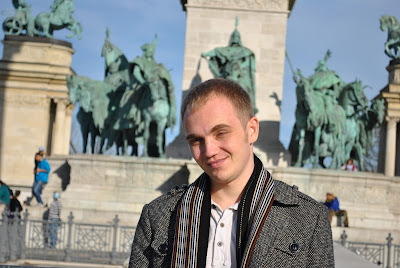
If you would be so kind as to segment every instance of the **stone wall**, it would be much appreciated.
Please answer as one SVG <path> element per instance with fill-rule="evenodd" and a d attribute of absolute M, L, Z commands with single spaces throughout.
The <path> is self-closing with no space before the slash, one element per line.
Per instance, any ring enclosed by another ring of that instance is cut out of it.
<path fill-rule="evenodd" d="M 194 161 L 174 159 L 158 159 L 93 155 L 74 155 L 66 157 L 50 157 L 49 161 L 53 170 L 50 180 L 44 191 L 44 199 L 51 203 L 52 191 L 65 189 L 61 194 L 61 200 L 64 206 L 62 217 L 65 221 L 70 211 L 74 212 L 75 220 L 90 222 L 110 222 L 116 213 L 121 220 L 121 224 L 136 225 L 143 205 L 149 202 L 161 194 L 167 192 L 176 185 L 186 184 L 193 181 L 203 172 Z M 336 171 L 317 169 L 307 169 L 290 167 L 286 168 L 273 167 L 268 169 L 275 179 L 283 181 L 291 185 L 297 185 L 301 191 L 309 195 L 318 201 L 324 202 L 326 192 L 332 192 L 339 198 L 341 207 L 349 212 L 350 228 L 345 228 L 350 240 L 360 241 L 383 242 L 389 231 L 393 235 L 396 243 L 400 241 L 400 209 L 398 205 L 398 197 L 400 193 L 400 177 L 387 177 L 380 174 L 361 172 Z M 336 219 L 333 220 L 333 229 L 334 239 L 339 240 L 343 228 L 335 227 Z"/>

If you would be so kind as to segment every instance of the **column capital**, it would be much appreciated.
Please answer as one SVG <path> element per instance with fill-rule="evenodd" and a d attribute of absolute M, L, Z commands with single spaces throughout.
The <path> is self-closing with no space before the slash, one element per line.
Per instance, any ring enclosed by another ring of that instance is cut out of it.
<path fill-rule="evenodd" d="M 54 98 L 53 101 L 57 104 L 65 105 L 63 106 L 65 107 L 71 103 L 69 99 L 61 98 Z"/>
<path fill-rule="evenodd" d="M 397 123 L 400 121 L 400 118 L 398 117 L 392 117 L 386 116 L 385 119 L 387 122 L 391 121 Z"/>

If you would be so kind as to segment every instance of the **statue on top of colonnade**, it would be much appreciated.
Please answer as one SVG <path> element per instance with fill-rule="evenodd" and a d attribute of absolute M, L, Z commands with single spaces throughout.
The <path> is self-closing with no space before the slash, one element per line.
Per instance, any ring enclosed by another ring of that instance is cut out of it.
<path fill-rule="evenodd" d="M 81 39 L 82 26 L 76 19 L 71 16 L 74 11 L 74 4 L 73 0 L 54 0 L 50 13 L 46 12 L 41 12 L 35 17 L 31 16 L 31 7 L 27 4 L 25 0 L 11 0 L 15 10 L 14 16 L 8 17 L 4 20 L 2 25 L 4 33 L 7 35 L 19 35 L 36 36 L 53 38 L 53 32 L 56 30 L 60 30 L 65 28 L 69 29 L 72 33 L 65 37 L 70 38 L 76 35 Z"/>
<path fill-rule="evenodd" d="M 250 96 L 255 114 L 259 110 L 256 108 L 255 97 L 255 93 L 256 89 L 255 84 L 255 57 L 252 51 L 242 45 L 240 34 L 237 29 L 238 23 L 238 18 L 236 16 L 235 29 L 230 38 L 229 45 L 226 47 L 218 47 L 208 52 L 200 54 L 201 56 L 207 60 L 210 69 L 215 78 L 226 78 L 237 82 L 243 87 Z"/>
<path fill-rule="evenodd" d="M 389 15 L 383 15 L 380 19 L 380 27 L 382 31 L 388 30 L 388 37 L 386 42 L 385 43 L 385 54 L 391 58 L 394 59 L 400 59 L 400 25 L 399 21 L 396 17 Z"/>

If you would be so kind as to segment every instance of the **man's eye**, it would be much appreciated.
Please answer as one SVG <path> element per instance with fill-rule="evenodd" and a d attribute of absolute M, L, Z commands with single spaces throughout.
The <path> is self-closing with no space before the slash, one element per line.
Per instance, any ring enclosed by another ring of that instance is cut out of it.
<path fill-rule="evenodd" d="M 190 145 L 194 145 L 198 144 L 201 140 L 200 138 L 193 138 L 195 139 L 190 139 L 189 142 Z"/>
<path fill-rule="evenodd" d="M 219 131 L 217 134 L 217 136 L 221 137 L 227 134 L 229 132 L 225 131 Z"/>

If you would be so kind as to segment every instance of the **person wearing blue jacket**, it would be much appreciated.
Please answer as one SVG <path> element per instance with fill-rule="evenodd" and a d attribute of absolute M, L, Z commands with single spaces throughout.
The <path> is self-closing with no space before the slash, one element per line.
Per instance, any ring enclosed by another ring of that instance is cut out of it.
<path fill-rule="evenodd" d="M 35 181 L 32 188 L 33 194 L 36 199 L 38 203 L 38 206 L 44 206 L 41 196 L 43 187 L 47 184 L 48 180 L 48 176 L 50 171 L 50 166 L 49 164 L 44 157 L 44 156 L 39 153 L 38 152 L 34 158 L 38 161 L 38 165 L 36 171 Z"/>
<path fill-rule="evenodd" d="M 347 211 L 345 210 L 341 210 L 339 206 L 339 201 L 337 197 L 336 197 L 331 193 L 327 193 L 326 196 L 326 202 L 324 203 L 327 207 L 329 211 L 329 217 L 330 221 L 332 221 L 332 217 L 335 216 L 339 218 L 339 217 L 343 217 L 343 221 L 344 227 L 348 227 L 348 220 Z"/>

